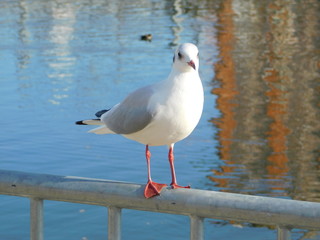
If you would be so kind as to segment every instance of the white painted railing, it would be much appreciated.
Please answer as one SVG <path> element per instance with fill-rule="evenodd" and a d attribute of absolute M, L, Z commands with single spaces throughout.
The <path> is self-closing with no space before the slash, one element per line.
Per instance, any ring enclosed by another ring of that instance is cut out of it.
<path fill-rule="evenodd" d="M 285 240 L 290 239 L 290 229 L 295 228 L 314 230 L 320 230 L 320 203 L 255 196 L 191 189 L 164 189 L 159 196 L 146 200 L 143 195 L 144 185 L 110 181 L 98 179 L 91 179 L 76 177 L 49 175 L 0 170 L 0 194 L 19 196 L 30 198 L 30 234 L 32 240 L 43 240 L 43 200 L 61 201 L 104 206 L 108 207 L 108 240 L 121 240 L 121 212 L 123 208 L 165 213 L 186 215 L 190 216 L 190 240 L 204 240 L 203 218 L 211 218 L 278 226 L 278 240 Z"/>

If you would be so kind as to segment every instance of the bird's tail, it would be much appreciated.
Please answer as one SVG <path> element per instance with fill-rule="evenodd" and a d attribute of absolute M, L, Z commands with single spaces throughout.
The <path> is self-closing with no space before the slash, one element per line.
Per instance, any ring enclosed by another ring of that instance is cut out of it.
<path fill-rule="evenodd" d="M 88 133 L 103 134 L 110 134 L 114 133 L 103 124 L 104 123 L 99 120 L 101 119 L 92 119 L 88 120 L 84 120 L 78 121 L 75 123 L 78 125 L 104 125 L 93 129 L 87 132 L 90 132 Z"/>
<path fill-rule="evenodd" d="M 93 129 L 87 132 L 91 133 L 100 134 L 104 134 L 115 133 L 106 127 L 104 124 L 100 119 L 103 114 L 109 111 L 110 110 L 103 110 L 99 111 L 95 114 L 98 119 L 83 120 L 79 121 L 76 122 L 77 125 L 104 125 Z"/>
<path fill-rule="evenodd" d="M 89 120 L 84 120 L 78 121 L 74 124 L 81 125 L 103 125 L 103 123 L 99 120 L 101 119 L 91 119 Z"/>

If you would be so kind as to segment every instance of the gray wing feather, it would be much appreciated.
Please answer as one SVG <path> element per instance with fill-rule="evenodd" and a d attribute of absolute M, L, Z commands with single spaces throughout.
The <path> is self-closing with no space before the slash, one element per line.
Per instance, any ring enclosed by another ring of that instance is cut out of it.
<path fill-rule="evenodd" d="M 105 113 L 101 116 L 101 121 L 104 122 L 109 129 L 118 134 L 130 134 L 141 130 L 147 126 L 152 120 L 153 114 L 148 109 L 148 104 L 149 100 L 153 93 L 153 90 L 151 86 L 146 86 L 135 91 L 128 95 L 126 99 L 117 105 L 109 111 Z"/>

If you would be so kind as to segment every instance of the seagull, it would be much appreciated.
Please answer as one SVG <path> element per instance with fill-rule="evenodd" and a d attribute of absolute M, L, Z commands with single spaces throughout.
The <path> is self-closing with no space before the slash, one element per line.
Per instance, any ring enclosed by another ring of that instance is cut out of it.
<path fill-rule="evenodd" d="M 150 162 L 151 154 L 149 150 L 149 146 L 158 146 L 167 145 L 169 149 L 168 156 L 171 172 L 171 189 L 184 188 L 190 188 L 190 186 L 183 187 L 177 184 L 174 162 L 174 153 L 173 155 L 174 144 L 190 135 L 198 123 L 202 114 L 204 98 L 203 87 L 198 73 L 199 65 L 199 54 L 198 49 L 193 43 L 185 43 L 178 46 L 174 53 L 172 68 L 168 77 L 164 80 L 138 89 L 129 94 L 125 99 L 108 110 L 102 110 L 96 113 L 96 119 L 77 121 L 76 124 L 81 125 L 102 125 L 89 131 L 90 133 L 101 134 L 119 134 L 127 138 L 138 142 L 145 145 L 145 154 L 147 165 L 148 180 L 144 190 L 144 195 L 146 199 L 160 194 L 161 190 L 168 185 L 154 182 L 151 177 L 151 171 Z"/>

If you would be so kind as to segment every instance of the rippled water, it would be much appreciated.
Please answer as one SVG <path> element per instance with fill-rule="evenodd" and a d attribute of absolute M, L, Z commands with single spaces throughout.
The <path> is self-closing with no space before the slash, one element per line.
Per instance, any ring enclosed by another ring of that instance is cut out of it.
<path fill-rule="evenodd" d="M 144 157 L 144 146 L 118 136 L 99 136 L 85 133 L 89 128 L 74 125 L 74 121 L 92 116 L 97 110 L 113 106 L 135 88 L 158 81 L 166 77 L 170 70 L 173 49 L 178 43 L 191 42 L 197 44 L 200 50 L 200 73 L 205 89 L 205 107 L 201 121 L 191 136 L 176 145 L 176 165 L 179 182 L 196 188 L 315 201 L 320 201 L 320 159 L 319 58 L 319 1 L 311 0 L 307 2 L 286 0 L 264 1 L 128 1 L 79 0 L 33 1 L 2 0 L 0 4 L 0 63 L 1 129 L 0 142 L 0 168 L 5 169 L 63 175 L 71 175 L 142 183 L 146 182 L 146 169 Z M 45 201 L 45 239 L 106 239 L 107 214 L 104 207 Z M 189 218 L 180 216 L 124 210 L 123 221 L 123 239 L 189 239 Z M 27 239 L 29 235 L 29 203 L 27 199 L 0 196 L 0 239 Z M 206 220 L 206 239 L 276 239 L 276 230 L 261 226 L 242 225 L 220 221 Z M 168 182 L 170 178 L 166 147 L 155 147 L 151 149 L 153 156 L 153 178 L 160 182 Z M 292 239 L 320 239 L 318 233 L 295 230 Z M 152 42 L 140 41 L 140 34 L 153 33 Z"/>

